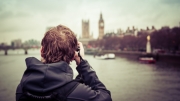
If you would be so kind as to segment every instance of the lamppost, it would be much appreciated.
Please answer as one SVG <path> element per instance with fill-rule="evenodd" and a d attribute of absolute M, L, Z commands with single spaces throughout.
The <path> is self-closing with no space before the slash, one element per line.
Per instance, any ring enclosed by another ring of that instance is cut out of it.
<path fill-rule="evenodd" d="M 146 53 L 151 53 L 151 49 L 150 40 L 150 35 L 148 35 L 147 38 L 146 51 Z"/>

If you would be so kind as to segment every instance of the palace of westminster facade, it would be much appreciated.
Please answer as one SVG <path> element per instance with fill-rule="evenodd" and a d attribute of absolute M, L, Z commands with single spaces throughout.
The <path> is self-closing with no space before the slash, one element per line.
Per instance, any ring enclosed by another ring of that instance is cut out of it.
<path fill-rule="evenodd" d="M 82 36 L 83 37 L 79 38 L 79 41 L 83 43 L 85 45 L 87 45 L 89 41 L 95 40 L 93 37 L 93 35 L 90 35 L 89 20 L 85 21 L 86 20 L 82 20 Z M 98 39 L 102 39 L 104 35 L 104 22 L 103 17 L 101 12 L 99 21 L 98 26 L 99 32 Z"/>
<path fill-rule="evenodd" d="M 87 39 L 92 39 L 93 37 L 94 36 L 90 35 L 89 22 L 89 20 L 85 21 L 86 20 L 82 20 L 82 37 L 80 38 Z M 99 24 L 98 22 L 99 26 L 98 24 L 99 28 L 99 34 L 98 39 L 102 39 L 102 38 L 104 35 L 104 21 L 101 13 L 100 15 Z"/>
<path fill-rule="evenodd" d="M 152 33 L 153 32 L 156 30 L 154 26 L 153 25 L 151 30 L 148 26 L 147 29 L 143 30 L 145 29 L 140 29 L 138 32 L 138 29 L 133 26 L 131 30 L 129 27 L 128 27 L 126 31 L 123 31 L 119 28 L 117 31 L 117 33 L 114 33 L 114 31 L 110 32 L 107 32 L 105 35 L 104 28 L 104 24 L 105 26 L 104 22 L 103 17 L 101 12 L 100 17 L 98 24 L 98 28 L 99 32 L 98 39 L 103 39 L 103 37 L 112 36 L 114 36 L 123 37 L 127 35 L 138 36 L 137 33 L 140 32 Z M 89 41 L 94 40 L 96 39 L 93 39 L 93 35 L 90 35 L 89 31 L 90 33 L 89 24 L 89 20 L 85 21 L 86 20 L 82 20 L 82 36 L 79 40 L 81 41 L 85 44 L 87 44 Z"/>

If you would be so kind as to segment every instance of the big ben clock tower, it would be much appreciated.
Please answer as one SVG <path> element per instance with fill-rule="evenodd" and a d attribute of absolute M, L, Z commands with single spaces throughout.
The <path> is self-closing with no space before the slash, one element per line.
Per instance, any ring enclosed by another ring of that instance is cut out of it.
<path fill-rule="evenodd" d="M 102 13 L 100 14 L 99 25 L 99 34 L 98 39 L 102 39 L 104 35 L 104 21 L 102 17 Z"/>

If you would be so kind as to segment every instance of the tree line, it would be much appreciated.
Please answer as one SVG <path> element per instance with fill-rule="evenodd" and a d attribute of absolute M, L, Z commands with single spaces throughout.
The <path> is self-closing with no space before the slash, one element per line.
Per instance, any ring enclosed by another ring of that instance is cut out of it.
<path fill-rule="evenodd" d="M 90 41 L 89 44 L 90 45 L 94 47 L 96 47 L 100 48 L 104 50 L 114 50 L 131 51 L 145 51 L 146 49 L 147 40 L 147 36 L 149 35 L 151 39 L 150 38 L 151 48 L 154 49 L 160 49 L 164 50 L 168 52 L 175 52 L 180 50 L 180 27 L 175 27 L 173 28 L 162 28 L 158 30 L 156 30 L 150 33 L 147 31 L 139 31 L 137 34 L 137 36 L 130 34 L 132 35 L 125 35 L 125 33 L 123 37 L 119 37 L 121 36 L 117 34 L 104 35 L 104 37 L 100 40 L 98 39 L 94 41 Z"/>

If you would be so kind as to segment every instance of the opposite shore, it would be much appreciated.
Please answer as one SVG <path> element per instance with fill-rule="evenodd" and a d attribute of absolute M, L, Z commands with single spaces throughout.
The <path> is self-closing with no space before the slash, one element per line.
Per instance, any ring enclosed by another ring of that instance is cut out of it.
<path fill-rule="evenodd" d="M 144 55 L 149 55 L 155 58 L 157 62 L 162 63 L 166 63 L 174 65 L 180 65 L 179 60 L 180 62 L 180 54 L 174 54 L 158 53 L 152 53 L 148 54 L 145 52 L 128 51 L 121 51 L 108 50 L 104 50 L 96 52 L 94 51 L 95 54 L 92 55 L 99 54 L 113 53 L 117 56 L 120 57 L 124 57 L 129 59 L 138 60 L 138 58 Z"/>

